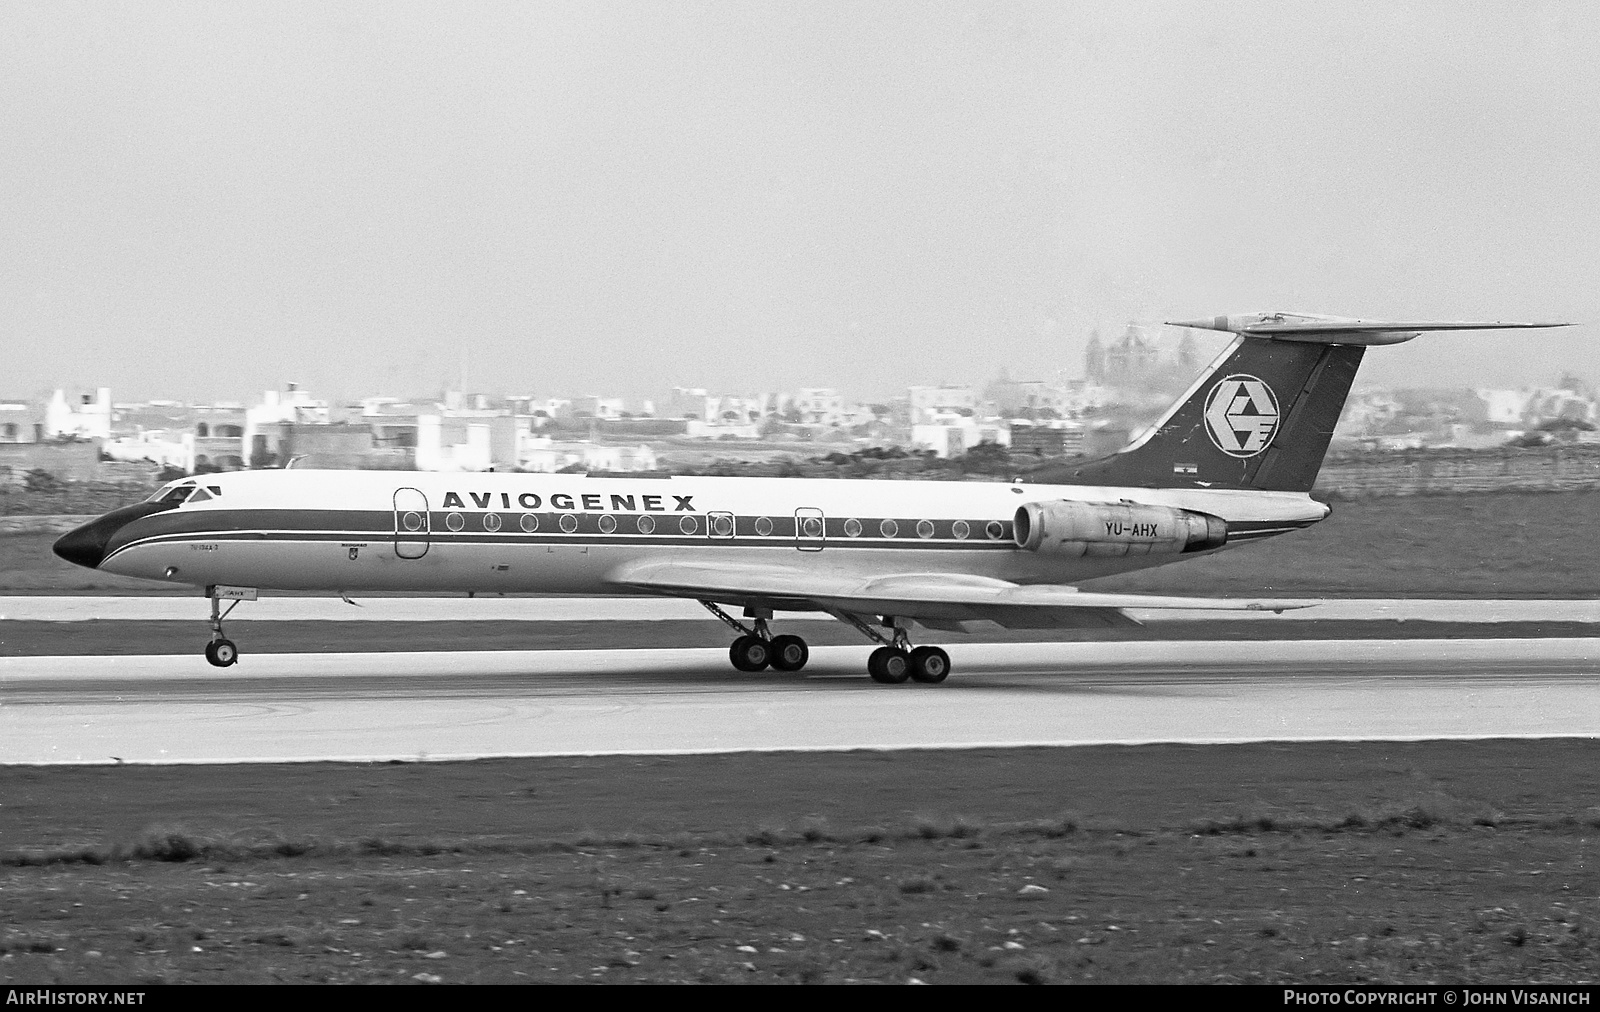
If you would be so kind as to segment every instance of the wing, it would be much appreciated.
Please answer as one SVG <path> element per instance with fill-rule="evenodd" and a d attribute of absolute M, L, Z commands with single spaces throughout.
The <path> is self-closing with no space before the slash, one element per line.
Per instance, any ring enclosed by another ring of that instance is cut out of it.
<path fill-rule="evenodd" d="M 959 629 L 962 622 L 988 620 L 1010 628 L 1063 628 L 1139 625 L 1122 609 L 1238 610 L 1279 612 L 1309 606 L 1307 602 L 1204 598 L 1084 592 L 1062 585 L 1021 585 L 986 577 L 950 574 L 904 574 L 867 578 L 845 574 L 819 573 L 785 567 L 695 562 L 645 562 L 622 568 L 607 579 L 616 586 L 661 594 L 783 610 L 817 610 L 858 615 L 889 615 L 913 619 L 932 628 Z"/>

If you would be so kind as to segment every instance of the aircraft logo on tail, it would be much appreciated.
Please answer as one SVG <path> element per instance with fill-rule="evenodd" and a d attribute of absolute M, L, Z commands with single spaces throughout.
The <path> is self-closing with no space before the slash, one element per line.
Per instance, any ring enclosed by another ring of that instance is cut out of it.
<path fill-rule="evenodd" d="M 1246 374 L 1235 374 L 1220 380 L 1214 385 L 1207 398 L 1204 413 L 1207 432 L 1214 445 L 1224 453 L 1237 458 L 1251 458 L 1267 448 L 1279 424 L 1280 414 L 1278 402 L 1270 387 L 1262 379 Z"/>

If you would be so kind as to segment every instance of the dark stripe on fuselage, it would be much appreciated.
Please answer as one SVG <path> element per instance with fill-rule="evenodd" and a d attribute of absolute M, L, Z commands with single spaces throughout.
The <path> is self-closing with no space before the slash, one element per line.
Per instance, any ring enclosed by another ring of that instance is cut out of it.
<path fill-rule="evenodd" d="M 855 517 L 825 517 L 821 537 L 804 533 L 805 515 L 735 516 L 733 535 L 711 533 L 719 512 L 647 514 L 559 512 L 429 511 L 424 529 L 397 532 L 395 511 L 278 509 L 230 510 L 168 511 L 128 523 L 109 540 L 105 560 L 131 548 L 153 544 L 269 540 L 277 542 L 403 542 L 415 544 L 543 545 L 734 546 L 989 550 L 1014 548 L 1010 520 Z M 1228 521 L 1228 540 L 1242 543 L 1308 527 L 1316 520 L 1298 521 Z M 965 525 L 967 537 L 958 537 L 958 525 Z"/>
<path fill-rule="evenodd" d="M 208 510 L 149 518 L 153 522 L 128 525 L 113 538 L 105 559 L 135 547 L 154 544 L 270 540 L 280 542 L 385 542 L 393 540 L 407 543 L 525 545 L 553 544 L 686 546 L 723 545 L 783 547 L 940 548 L 992 549 L 1013 547 L 1011 521 L 908 518 L 825 518 L 821 537 L 802 532 L 807 516 L 735 517 L 733 535 L 714 534 L 717 513 L 697 514 L 492 513 L 431 511 L 426 521 L 432 529 L 396 531 L 396 515 L 390 511 L 287 510 Z M 894 523 L 895 537 L 884 536 L 884 523 Z M 642 533 L 640 521 L 646 518 L 654 527 Z M 967 537 L 956 536 L 959 524 L 966 524 Z M 760 533 L 763 519 L 769 523 L 768 533 Z M 531 518 L 532 531 L 523 528 L 525 518 Z"/>
<path fill-rule="evenodd" d="M 802 546 L 790 538 L 743 538 L 671 537 L 613 534 L 524 534 L 442 533 L 429 537 L 430 549 L 456 545 L 531 547 L 544 545 L 630 547 L 658 547 L 697 548 L 712 546 L 764 547 L 792 550 Z M 106 556 L 107 560 L 136 549 L 158 545 L 271 542 L 275 543 L 322 543 L 354 546 L 389 545 L 395 540 L 390 532 L 377 537 L 363 532 L 271 531 L 228 532 L 200 532 L 152 536 L 128 542 Z M 826 550 L 954 550 L 977 551 L 1012 550 L 1016 547 L 1010 540 L 975 540 L 875 539 L 857 538 L 825 541 Z M 404 543 L 421 544 L 422 538 L 402 539 Z"/>

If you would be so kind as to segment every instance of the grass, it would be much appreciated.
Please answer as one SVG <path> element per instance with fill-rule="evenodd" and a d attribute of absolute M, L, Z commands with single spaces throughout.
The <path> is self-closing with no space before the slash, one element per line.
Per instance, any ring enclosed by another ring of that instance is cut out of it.
<path fill-rule="evenodd" d="M 0 936 L 0 979 L 34 981 L 415 981 L 958 982 L 1475 982 L 1588 980 L 1599 957 L 1600 875 L 1583 857 L 1593 825 L 1557 818 L 1494 828 L 1440 818 L 1364 824 L 1247 816 L 1180 828 L 1080 829 L 1063 837 L 1040 827 L 985 823 L 973 837 L 926 837 L 911 819 L 873 843 L 848 830 L 810 841 L 795 825 L 754 846 L 742 834 L 710 833 L 693 839 L 550 840 L 516 845 L 412 847 L 406 854 L 363 854 L 350 842 L 330 841 L 289 857 L 265 850 L 219 858 L 219 846 L 206 839 L 76 870 L 16 866 L 0 874 L 14 926 Z M 173 863 L 162 855 L 192 850 L 204 855 Z M 1432 801 L 1419 796 L 1402 811 L 1427 811 Z"/>
<path fill-rule="evenodd" d="M 200 834 L 173 828 L 150 828 L 131 840 L 98 845 L 0 852 L 0 866 L 18 867 L 129 865 L 144 862 L 169 864 L 268 861 L 276 859 L 425 858 L 437 856 L 579 854 L 597 850 L 677 853 L 681 856 L 710 847 L 791 850 L 823 845 L 892 847 L 910 842 L 1060 840 L 1072 835 L 1085 841 L 1135 839 L 1164 834 L 1212 837 L 1254 837 L 1272 834 L 1383 834 L 1393 836 L 1419 831 L 1494 828 L 1567 832 L 1600 829 L 1600 814 L 1593 809 L 1513 818 L 1478 805 L 1434 796 L 1362 807 L 1334 817 L 1289 813 L 1236 815 L 1140 829 L 1113 824 L 1098 827 L 1080 826 L 1075 817 L 1014 822 L 977 820 L 969 817 L 915 817 L 893 828 L 874 826 L 823 831 L 810 818 L 786 828 L 766 827 L 747 833 L 661 834 L 631 832 L 609 835 L 590 831 L 551 839 L 487 840 L 470 836 L 399 841 L 376 838 L 283 838 L 271 833 Z M 907 894 L 933 892 L 936 880 L 917 875 L 900 880 L 898 890 Z M 634 889 L 635 898 L 654 898 L 655 890 Z"/>

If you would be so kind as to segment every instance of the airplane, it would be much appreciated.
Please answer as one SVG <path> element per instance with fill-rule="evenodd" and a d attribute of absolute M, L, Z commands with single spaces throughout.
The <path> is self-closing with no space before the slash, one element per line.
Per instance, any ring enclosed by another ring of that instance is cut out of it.
<path fill-rule="evenodd" d="M 878 644 L 866 666 L 876 683 L 942 683 L 952 668 L 946 650 L 910 642 L 912 627 L 963 633 L 982 620 L 1013 629 L 1135 626 L 1126 609 L 1283 611 L 1304 602 L 1183 597 L 1079 591 L 1076 582 L 1212 554 L 1313 525 L 1331 511 L 1309 495 L 1366 347 L 1403 343 L 1424 332 L 1553 327 L 1567 324 L 1425 321 L 1403 323 L 1273 312 L 1174 322 L 1170 325 L 1232 334 L 1231 342 L 1156 422 L 1116 454 L 1035 473 L 1028 483 L 555 474 L 508 472 L 443 473 L 282 469 L 209 474 L 169 482 L 144 502 L 116 509 L 62 536 L 53 551 L 68 562 L 107 572 L 202 588 L 212 607 L 206 659 L 223 668 L 240 656 L 222 625 L 235 606 L 265 590 L 350 593 L 648 595 L 695 599 L 735 633 L 729 660 L 739 671 L 799 671 L 810 657 L 803 638 L 770 629 L 775 612 L 824 611 Z"/>

